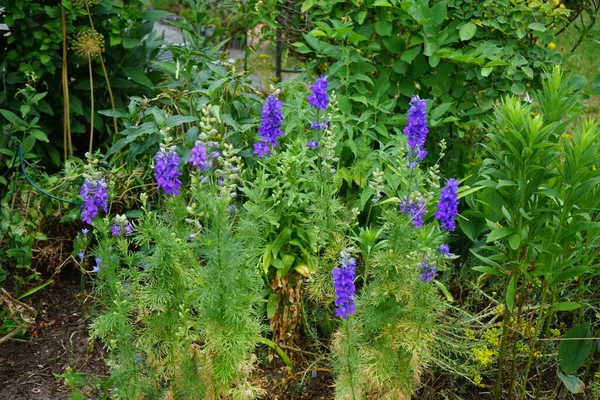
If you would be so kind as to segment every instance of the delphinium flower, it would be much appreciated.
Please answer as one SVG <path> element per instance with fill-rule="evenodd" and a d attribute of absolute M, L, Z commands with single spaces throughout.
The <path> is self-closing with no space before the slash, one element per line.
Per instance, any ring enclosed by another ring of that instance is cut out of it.
<path fill-rule="evenodd" d="M 439 244 L 438 249 L 439 253 L 449 258 L 453 256 L 452 255 L 450 252 L 450 246 L 447 244 L 444 243 L 440 245 Z"/>
<path fill-rule="evenodd" d="M 209 158 L 205 145 L 201 141 L 197 141 L 191 151 L 190 158 L 189 156 L 188 162 L 197 168 L 201 171 L 205 171 L 211 168 L 213 162 Z"/>
<path fill-rule="evenodd" d="M 435 277 L 437 272 L 437 267 L 435 263 L 431 263 L 425 258 L 424 258 L 421 263 L 419 267 L 419 271 L 422 273 L 417 277 L 420 279 L 424 282 L 427 283 L 431 282 Z"/>
<path fill-rule="evenodd" d="M 85 228 L 81 230 L 81 232 L 85 239 L 86 237 L 87 239 L 87 236 L 89 232 L 90 231 L 86 228 Z"/>
<path fill-rule="evenodd" d="M 310 105 L 322 110 L 326 110 L 329 103 L 329 99 L 327 94 L 328 84 L 327 79 L 327 75 L 316 79 L 314 83 L 310 87 L 312 93 L 307 96 Z"/>
<path fill-rule="evenodd" d="M 307 142 L 307 147 L 311 149 L 318 149 L 319 147 L 319 145 L 317 141 L 315 140 L 311 140 Z"/>
<path fill-rule="evenodd" d="M 181 184 L 179 177 L 182 173 L 178 169 L 180 159 L 173 147 L 168 148 L 162 144 L 159 152 L 155 155 L 154 175 L 158 183 L 158 187 L 163 189 L 166 194 L 171 194 L 178 195 Z"/>
<path fill-rule="evenodd" d="M 113 221 L 113 225 L 110 226 L 112 236 L 116 236 L 121 235 L 122 231 L 124 230 L 126 234 L 130 235 L 133 234 L 133 228 L 131 224 L 125 215 L 121 215 L 117 214 Z"/>
<path fill-rule="evenodd" d="M 95 257 L 95 260 L 96 264 L 93 268 L 91 272 L 94 273 L 99 273 L 102 261 L 102 258 L 100 257 Z"/>
<path fill-rule="evenodd" d="M 410 105 L 407 117 L 407 123 L 403 131 L 408 140 L 409 154 L 409 168 L 415 168 L 418 161 L 422 161 L 427 155 L 427 152 L 424 148 L 428 132 L 426 116 L 426 105 L 427 99 L 421 99 L 416 95 L 411 98 L 409 105 Z"/>
<path fill-rule="evenodd" d="M 83 263 L 83 260 L 85 256 L 85 252 L 80 252 L 78 253 L 78 257 L 81 263 L 82 261 Z"/>
<path fill-rule="evenodd" d="M 451 178 L 447 182 L 445 187 L 440 190 L 440 199 L 437 206 L 437 210 L 435 212 L 435 218 L 439 220 L 442 228 L 448 231 L 453 231 L 456 226 L 455 218 L 456 218 L 458 211 L 458 197 L 457 193 L 458 189 L 458 180 Z"/>
<path fill-rule="evenodd" d="M 83 198 L 83 202 L 81 206 L 81 215 L 84 222 L 91 224 L 93 218 L 95 218 L 98 214 L 98 209 L 101 208 L 106 212 L 108 211 L 108 202 L 107 185 L 104 179 L 100 177 L 95 179 L 90 176 L 87 176 L 83 185 L 82 186 L 80 193 Z M 86 236 L 87 232 L 83 235 Z"/>
<path fill-rule="evenodd" d="M 340 254 L 340 266 L 332 269 L 333 283 L 335 291 L 335 304 L 337 307 L 335 311 L 337 315 L 343 319 L 354 313 L 356 309 L 354 301 L 355 297 L 355 287 L 354 282 L 356 270 L 356 259 L 351 256 L 352 255 L 343 250 Z"/>
<path fill-rule="evenodd" d="M 262 121 L 259 130 L 260 142 L 254 143 L 254 154 L 262 158 L 268 155 L 272 149 L 278 145 L 277 139 L 284 134 L 281 129 L 283 120 L 282 109 L 283 103 L 274 95 L 270 95 L 267 99 L 263 106 L 262 115 Z"/>
<path fill-rule="evenodd" d="M 325 120 L 325 121 L 320 122 L 316 121 L 312 121 L 311 124 L 311 128 L 315 130 L 320 130 L 325 129 L 328 125 L 328 121 Z"/>
<path fill-rule="evenodd" d="M 419 228 L 423 226 L 423 218 L 426 213 L 425 200 L 419 193 L 411 193 L 406 199 L 402 200 L 399 207 L 399 211 L 407 213 L 412 222 L 414 227 Z"/>

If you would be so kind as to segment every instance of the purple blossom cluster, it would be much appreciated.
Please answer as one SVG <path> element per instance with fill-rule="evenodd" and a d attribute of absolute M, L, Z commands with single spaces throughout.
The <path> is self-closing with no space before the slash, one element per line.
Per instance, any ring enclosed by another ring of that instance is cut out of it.
<path fill-rule="evenodd" d="M 423 282 L 428 283 L 432 281 L 435 277 L 437 273 L 437 267 L 435 263 L 430 263 L 425 257 L 421 263 L 419 267 L 419 272 L 422 272 L 418 276 Z"/>
<path fill-rule="evenodd" d="M 311 140 L 306 143 L 307 147 L 311 149 L 318 149 L 319 147 L 319 145 L 317 141 L 315 140 Z"/>
<path fill-rule="evenodd" d="M 419 228 L 423 227 L 423 219 L 426 212 L 425 201 L 423 198 L 410 196 L 410 197 L 401 201 L 399 208 L 399 212 L 406 212 L 411 220 L 414 227 Z"/>
<path fill-rule="evenodd" d="M 113 225 L 110 226 L 112 236 L 117 236 L 121 235 L 123 231 L 128 235 L 133 235 L 133 227 L 125 215 L 121 216 L 117 215 L 113 220 Z"/>
<path fill-rule="evenodd" d="M 327 120 L 320 122 L 316 121 L 312 121 L 311 124 L 311 128 L 315 130 L 320 130 L 325 129 L 328 125 L 328 121 Z"/>
<path fill-rule="evenodd" d="M 89 224 L 91 224 L 93 218 L 95 218 L 98 214 L 98 209 L 101 208 L 106 212 L 108 211 L 108 202 L 107 185 L 104 178 L 93 179 L 92 177 L 86 177 L 85 181 L 81 189 L 80 194 L 83 198 L 83 202 L 81 206 L 81 216 L 83 221 Z"/>
<path fill-rule="evenodd" d="M 312 93 L 307 96 L 308 100 L 311 105 L 319 109 L 326 110 L 329 103 L 329 99 L 327 94 L 328 84 L 327 79 L 327 75 L 316 79 L 314 83 L 310 87 Z"/>
<path fill-rule="evenodd" d="M 354 303 L 355 295 L 355 287 L 354 282 L 356 270 L 356 259 L 344 251 L 340 252 L 340 266 L 335 268 L 332 270 L 333 280 L 333 284 L 335 291 L 335 295 L 336 315 L 344 319 L 355 312 L 356 308 Z"/>
<path fill-rule="evenodd" d="M 254 154 L 261 158 L 267 156 L 272 151 L 270 150 L 278 145 L 277 139 L 284 134 L 281 129 L 283 120 L 282 108 L 283 104 L 275 95 L 270 95 L 264 105 L 262 112 L 262 121 L 259 130 L 260 142 L 254 143 Z"/>
<path fill-rule="evenodd" d="M 181 184 L 179 177 L 182 173 L 178 169 L 180 158 L 174 150 L 168 150 L 161 146 L 161 148 L 155 157 L 154 175 L 158 183 L 158 187 L 163 189 L 166 194 L 171 194 L 178 195 Z"/>
<path fill-rule="evenodd" d="M 447 181 L 446 186 L 440 190 L 440 199 L 437 206 L 437 210 L 435 212 L 435 218 L 439 220 L 442 228 L 448 231 L 453 231 L 456 227 L 455 219 L 458 213 L 458 197 L 457 193 L 458 189 L 458 180 L 452 178 Z"/>
<path fill-rule="evenodd" d="M 453 256 L 452 255 L 450 252 L 450 246 L 447 244 L 444 243 L 440 245 L 439 244 L 438 249 L 439 253 L 449 258 Z"/>
<path fill-rule="evenodd" d="M 409 163 L 409 168 L 414 168 L 418 161 L 422 161 L 427 156 L 427 152 L 424 147 L 427 137 L 429 131 L 427 126 L 426 111 L 427 113 L 426 107 L 427 99 L 421 99 L 416 95 L 411 98 L 409 105 L 410 106 L 407 117 L 407 123 L 403 131 L 408 140 L 409 157 L 415 160 Z"/>
<path fill-rule="evenodd" d="M 212 162 L 209 158 L 205 145 L 201 141 L 197 141 L 191 151 L 190 158 L 189 156 L 188 162 L 201 171 L 206 171 L 212 167 Z"/>

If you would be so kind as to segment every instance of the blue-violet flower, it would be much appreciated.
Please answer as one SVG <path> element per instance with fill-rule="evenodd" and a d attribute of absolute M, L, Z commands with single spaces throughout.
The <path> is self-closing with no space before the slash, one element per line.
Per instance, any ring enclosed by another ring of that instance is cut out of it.
<path fill-rule="evenodd" d="M 101 208 L 106 212 L 108 211 L 108 202 L 107 185 L 104 178 L 93 179 L 92 177 L 86 177 L 84 184 L 82 186 L 80 193 L 83 198 L 83 202 L 81 206 L 81 215 L 84 222 L 91 224 L 93 218 L 95 218 L 98 214 L 98 209 Z"/>
<path fill-rule="evenodd" d="M 178 195 L 181 182 L 178 178 L 182 174 L 178 169 L 180 158 L 174 150 L 168 150 L 161 146 L 161 148 L 155 157 L 154 175 L 158 183 L 158 187 L 163 189 L 166 194 L 171 194 Z"/>
<path fill-rule="evenodd" d="M 411 195 L 406 199 L 402 200 L 399 207 L 399 211 L 406 212 L 411 220 L 414 227 L 419 228 L 423 226 L 423 218 L 426 213 L 425 200 L 421 197 L 416 197 Z"/>
<path fill-rule="evenodd" d="M 440 254 L 444 255 L 449 258 L 453 256 L 452 255 L 450 252 L 450 247 L 448 244 L 442 243 L 444 244 L 439 245 L 438 250 L 440 253 Z"/>
<path fill-rule="evenodd" d="M 323 110 L 327 109 L 329 99 L 327 94 L 328 84 L 327 79 L 327 75 L 316 79 L 314 83 L 310 87 L 312 93 L 307 97 L 310 104 L 315 107 Z"/>
<path fill-rule="evenodd" d="M 427 283 L 431 282 L 435 277 L 437 272 L 437 267 L 435 263 L 431 263 L 425 258 L 424 258 L 421 263 L 419 267 L 419 271 L 422 273 L 417 277 L 420 279 L 424 282 Z"/>
<path fill-rule="evenodd" d="M 271 147 L 275 148 L 278 144 L 277 139 L 284 134 L 281 129 L 283 120 L 282 108 L 283 104 L 275 95 L 270 95 L 264 104 L 262 112 L 262 121 L 259 130 L 260 142 L 254 144 L 254 154 L 261 158 L 266 156 L 270 153 Z"/>
<path fill-rule="evenodd" d="M 456 226 L 455 218 L 456 218 L 458 211 L 458 198 L 457 194 L 459 181 L 451 177 L 447 182 L 446 186 L 440 190 L 440 199 L 437 206 L 437 210 L 435 212 L 435 218 L 439 220 L 442 228 L 448 231 L 453 231 Z"/>
<path fill-rule="evenodd" d="M 356 309 L 354 302 L 355 296 L 355 287 L 354 282 L 356 270 L 356 259 L 352 257 L 349 253 L 342 251 L 340 254 L 340 266 L 333 269 L 332 271 L 335 294 L 336 315 L 344 319 L 348 318 L 349 315 L 354 313 Z"/>
<path fill-rule="evenodd" d="M 427 126 L 426 113 L 426 105 L 427 99 L 421 99 L 416 95 L 411 98 L 409 105 L 410 105 L 407 117 L 407 123 L 403 131 L 408 140 L 409 153 L 409 157 L 413 156 L 416 160 L 421 161 L 427 156 L 427 152 L 424 147 L 427 137 L 429 131 Z M 410 168 L 416 166 L 416 161 L 413 160 L 409 165 Z"/>
<path fill-rule="evenodd" d="M 311 149 L 318 149 L 319 147 L 319 145 L 317 141 L 315 140 L 311 140 L 307 142 L 307 147 Z"/>
<path fill-rule="evenodd" d="M 212 167 L 212 162 L 208 158 L 206 147 L 199 141 L 197 141 L 191 151 L 190 157 L 187 161 L 197 168 L 202 171 L 205 171 Z M 215 152 L 210 155 L 214 157 Z"/>

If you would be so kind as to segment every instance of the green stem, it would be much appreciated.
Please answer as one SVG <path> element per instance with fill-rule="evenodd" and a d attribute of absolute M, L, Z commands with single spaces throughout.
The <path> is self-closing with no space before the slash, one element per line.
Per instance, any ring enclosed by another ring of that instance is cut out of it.
<path fill-rule="evenodd" d="M 525 370 L 525 376 L 523 382 L 520 398 L 521 400 L 525 398 L 528 378 L 535 351 L 535 348 L 540 330 L 545 319 L 544 310 L 546 304 L 547 296 L 547 284 L 545 280 L 541 290 L 543 290 L 542 297 L 540 303 L 540 308 L 535 330 L 530 343 L 530 350 L 528 359 L 527 364 Z"/>
<path fill-rule="evenodd" d="M 496 380 L 496 384 L 494 394 L 494 400 L 499 400 L 501 395 L 502 390 L 503 368 L 504 359 L 505 357 L 509 330 L 508 327 L 510 321 L 510 317 L 511 313 L 507 307 L 505 311 L 504 321 L 503 328 L 501 346 L 498 363 L 498 370 Z"/>
<path fill-rule="evenodd" d="M 91 58 L 88 60 L 90 80 L 90 88 L 91 112 L 90 117 L 91 123 L 90 134 L 89 149 L 89 153 L 92 154 L 93 150 L 94 123 L 94 91 L 93 80 L 92 67 Z"/>
<path fill-rule="evenodd" d="M 352 395 L 352 399 L 355 400 L 356 398 L 354 387 L 354 378 L 350 356 L 352 349 L 350 338 L 350 331 L 349 326 L 348 319 L 345 319 L 344 322 L 346 336 L 347 348 L 347 356 L 346 354 L 348 371 L 350 379 L 351 391 Z"/>

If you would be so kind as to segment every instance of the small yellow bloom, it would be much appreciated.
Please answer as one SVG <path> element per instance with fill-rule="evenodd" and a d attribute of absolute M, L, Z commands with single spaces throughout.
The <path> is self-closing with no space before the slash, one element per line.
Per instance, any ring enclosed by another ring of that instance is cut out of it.
<path fill-rule="evenodd" d="M 464 333 L 466 338 L 471 340 L 475 338 L 475 334 L 473 330 L 467 329 L 465 329 Z"/>
<path fill-rule="evenodd" d="M 562 9 L 565 9 L 566 8 L 564 4 L 562 3 L 558 6 Z"/>
<path fill-rule="evenodd" d="M 556 44 L 554 42 L 550 42 L 547 47 L 552 50 L 554 50 L 556 48 Z"/>
<path fill-rule="evenodd" d="M 475 374 L 473 381 L 476 386 L 483 388 L 485 388 L 485 385 L 482 384 L 482 379 L 481 375 L 477 374 L 476 376 Z"/>
<path fill-rule="evenodd" d="M 553 336 L 557 337 L 561 336 L 561 331 L 559 329 L 553 328 L 555 329 L 551 329 L 550 331 Z"/>
<path fill-rule="evenodd" d="M 497 314 L 503 314 L 505 310 L 505 308 L 503 304 L 498 304 L 500 305 L 496 306 L 496 310 Z"/>

